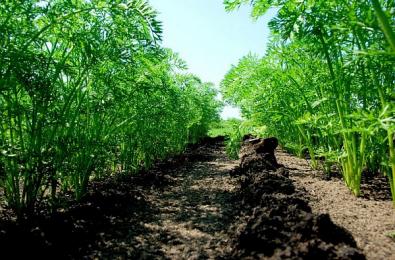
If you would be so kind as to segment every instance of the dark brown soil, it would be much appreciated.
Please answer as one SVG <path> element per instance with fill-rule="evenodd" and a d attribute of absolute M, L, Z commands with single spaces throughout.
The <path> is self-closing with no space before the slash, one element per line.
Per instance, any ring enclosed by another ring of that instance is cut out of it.
<path fill-rule="evenodd" d="M 191 145 L 184 154 L 157 163 L 152 169 L 133 176 L 122 176 L 93 182 L 86 197 L 79 203 L 69 201 L 55 212 L 51 212 L 43 207 L 38 215 L 22 222 L 16 223 L 10 212 L 3 210 L 0 225 L 0 237 L 1 259 L 159 259 L 170 259 L 179 258 L 183 259 L 212 258 L 219 257 L 229 251 L 228 244 L 228 228 L 233 219 L 233 191 L 237 183 L 229 175 L 229 171 L 236 166 L 237 161 L 229 161 L 224 153 L 223 138 L 205 139 L 198 145 Z"/>
<path fill-rule="evenodd" d="M 370 200 L 383 201 L 388 201 L 392 200 L 390 185 L 389 186 L 388 178 L 381 173 L 377 172 L 373 172 L 366 170 L 362 172 L 361 183 L 361 193 L 360 197 Z M 313 171 L 312 177 L 316 177 L 320 179 L 328 181 L 335 180 L 342 180 L 342 176 L 337 166 L 333 166 L 330 173 L 326 173 L 319 171 Z M 309 167 L 306 171 L 310 171 Z"/>
<path fill-rule="evenodd" d="M 69 200 L 55 212 L 50 212 L 43 207 L 37 216 L 20 223 L 15 222 L 8 211 L 3 211 L 0 223 L 0 246 L 2 259 L 232 259 L 302 259 L 364 259 L 363 255 L 356 245 L 353 236 L 345 229 L 332 222 L 332 217 L 327 214 L 318 214 L 311 210 L 310 200 L 311 194 L 292 178 L 293 171 L 278 164 L 274 154 L 276 140 L 255 140 L 244 147 L 241 161 L 230 161 L 224 153 L 223 138 L 203 140 L 201 144 L 190 146 L 184 154 L 158 163 L 152 169 L 133 176 L 119 176 L 92 183 L 84 200 L 78 203 Z"/>
<path fill-rule="evenodd" d="M 273 171 L 274 153 L 277 143 L 272 140 L 262 140 L 258 143 L 253 145 L 247 143 L 241 151 L 241 162 L 239 168 L 234 171 L 240 175 L 239 180 L 240 186 L 237 192 L 237 196 L 241 200 L 240 215 L 245 215 L 245 223 L 240 222 L 233 240 L 233 248 L 231 257 L 237 259 L 246 257 L 256 259 L 266 258 L 283 259 L 365 259 L 364 255 L 356 247 L 356 242 L 348 231 L 334 224 L 328 215 L 324 214 L 319 215 L 312 212 L 306 199 L 306 192 L 302 190 L 297 190 L 292 180 L 287 177 L 288 173 L 284 168 Z M 268 160 L 268 163 L 263 163 L 262 160 Z"/>
<path fill-rule="evenodd" d="M 298 187 L 303 187 L 307 192 L 306 198 L 308 199 L 314 212 L 325 214 L 329 214 L 333 222 L 344 227 L 351 232 L 355 239 L 359 248 L 361 248 L 367 259 L 381 259 L 386 260 L 391 259 L 395 259 L 395 241 L 390 238 L 390 234 L 395 233 L 395 211 L 392 205 L 390 194 L 388 181 L 379 175 L 364 175 L 361 187 L 362 197 L 354 197 L 346 187 L 341 179 L 341 175 L 335 172 L 331 178 L 323 178 L 324 173 L 318 170 L 311 169 L 308 160 L 295 157 L 288 154 L 281 150 L 276 150 L 276 156 L 279 162 L 284 165 L 294 183 Z"/>

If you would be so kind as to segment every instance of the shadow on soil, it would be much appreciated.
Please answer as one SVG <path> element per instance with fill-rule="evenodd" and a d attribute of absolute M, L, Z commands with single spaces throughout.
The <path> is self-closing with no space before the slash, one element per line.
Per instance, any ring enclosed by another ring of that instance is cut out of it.
<path fill-rule="evenodd" d="M 10 256 L 10 259 L 18 259 L 28 257 L 32 259 L 69 259 L 92 254 L 101 257 L 139 257 L 142 250 L 128 240 L 137 232 L 144 232 L 146 228 L 142 225 L 140 220 L 155 216 L 156 209 L 146 200 L 141 192 L 128 182 L 111 180 L 103 183 L 94 183 L 88 195 L 80 203 L 74 203 L 63 209 L 59 209 L 54 214 L 44 210 L 39 216 L 35 216 L 19 223 L 12 221 L 1 221 L 0 226 L 0 242 L 3 256 Z M 96 253 L 96 248 L 100 248 L 100 253 Z M 127 249 L 126 244 L 121 242 L 127 241 Z"/>

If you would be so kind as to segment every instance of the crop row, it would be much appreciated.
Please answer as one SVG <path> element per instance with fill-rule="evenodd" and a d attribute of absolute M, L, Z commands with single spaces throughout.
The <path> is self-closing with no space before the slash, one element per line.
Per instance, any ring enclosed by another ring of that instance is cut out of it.
<path fill-rule="evenodd" d="M 265 127 L 265 134 L 278 136 L 284 146 L 300 154 L 307 150 L 313 167 L 318 167 L 320 158 L 323 162 L 324 169 L 329 170 L 333 163 L 340 165 L 345 183 L 356 196 L 360 195 L 360 185 L 362 173 L 367 171 L 380 172 L 388 177 L 395 204 L 395 156 L 394 143 L 395 121 L 395 38 L 394 1 L 339 1 L 335 0 L 305 1 L 258 1 L 226 0 L 225 5 L 228 10 L 232 10 L 245 3 L 251 3 L 253 17 L 258 18 L 271 8 L 278 12 L 269 24 L 272 32 L 271 41 L 266 54 L 262 58 L 251 54 L 242 58 L 237 66 L 231 68 L 222 83 L 222 92 L 227 101 L 241 107 L 243 115 L 252 125 Z"/>
<path fill-rule="evenodd" d="M 206 133 L 210 122 L 218 118 L 219 103 L 215 100 L 216 92 L 211 84 L 201 82 L 197 77 L 182 72 L 186 64 L 170 50 L 160 47 L 161 25 L 156 16 L 156 12 L 143 0 L 126 1 L 82 0 L 64 1 L 60 0 L 48 1 L 0 1 L 0 183 L 9 206 L 21 217 L 33 213 L 36 205 L 46 198 L 53 206 L 57 204 L 61 193 L 71 192 L 77 200 L 84 196 L 90 180 L 114 173 L 132 173 L 150 166 L 154 161 L 183 150 L 186 144 L 196 141 Z"/>

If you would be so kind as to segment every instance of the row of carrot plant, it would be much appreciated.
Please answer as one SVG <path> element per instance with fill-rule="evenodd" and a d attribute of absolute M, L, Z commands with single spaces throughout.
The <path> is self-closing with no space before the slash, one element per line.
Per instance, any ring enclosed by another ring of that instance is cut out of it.
<path fill-rule="evenodd" d="M 333 162 L 339 164 L 346 184 L 355 195 L 360 195 L 360 183 L 363 172 L 368 171 L 380 172 L 388 177 L 395 206 L 395 156 L 394 143 L 395 121 L 395 18 L 395 2 L 375 0 L 366 1 L 352 0 L 348 1 L 332 0 L 305 1 L 293 0 L 251 0 L 224 0 L 226 10 L 236 9 L 243 4 L 250 4 L 252 8 L 252 17 L 257 18 L 264 14 L 271 8 L 278 13 L 269 23 L 271 31 L 270 43 L 266 54 L 262 57 L 250 54 L 242 58 L 237 65 L 232 67 L 221 84 L 221 90 L 225 98 L 229 103 L 240 106 L 244 117 L 256 125 L 266 127 L 266 134 L 278 136 L 283 145 L 299 153 L 308 150 L 313 168 L 319 166 L 319 159 L 324 159 L 324 166 L 328 169 Z"/>
<path fill-rule="evenodd" d="M 38 202 L 47 199 L 55 205 L 60 193 L 71 191 L 78 200 L 86 193 L 90 180 L 111 173 L 132 173 L 149 166 L 156 160 L 183 150 L 187 143 L 194 142 L 207 133 L 210 122 L 218 119 L 219 102 L 215 100 L 216 92 L 211 84 L 202 82 L 195 76 L 184 73 L 185 63 L 170 50 L 160 46 L 161 34 L 161 23 L 157 20 L 156 13 L 145 0 L 126 1 L 122 0 L 75 0 L 71 1 L 59 0 L 43 1 L 28 0 L 24 1 L 0 1 L 0 186 L 10 207 L 20 216 L 32 213 Z"/>

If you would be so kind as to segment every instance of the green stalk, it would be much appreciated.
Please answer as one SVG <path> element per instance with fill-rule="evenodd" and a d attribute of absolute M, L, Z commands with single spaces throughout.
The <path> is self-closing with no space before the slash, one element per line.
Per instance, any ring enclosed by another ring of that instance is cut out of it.
<path fill-rule="evenodd" d="M 362 163 L 358 157 L 358 151 L 356 148 L 356 135 L 344 132 L 342 133 L 344 146 L 346 153 L 346 157 L 341 159 L 343 171 L 343 175 L 345 179 L 346 184 L 350 189 L 354 195 L 359 196 L 360 192 L 360 184 L 362 167 L 359 167 L 359 164 Z M 327 62 L 329 71 L 332 78 L 333 89 L 338 93 L 335 102 L 340 122 L 342 129 L 346 129 L 346 124 L 344 116 L 344 112 L 342 104 L 340 102 L 340 94 L 337 81 L 337 78 L 333 68 L 332 60 L 329 54 L 329 49 L 325 41 L 323 33 L 320 28 L 318 35 L 320 41 L 323 47 L 324 54 Z"/>
<path fill-rule="evenodd" d="M 385 35 L 385 36 L 393 51 L 395 51 L 395 34 L 386 15 L 383 10 L 378 0 L 372 0 L 373 7 L 377 16 L 380 26 Z M 392 194 L 393 204 L 395 208 L 395 153 L 393 139 L 394 141 L 394 134 L 391 130 L 387 130 L 387 134 L 389 146 L 389 158 L 390 164 L 392 171 L 392 175 L 390 178 L 390 183 Z M 381 101 L 383 109 L 385 108 L 386 104 L 383 93 L 379 87 Z M 376 85 L 379 85 L 376 77 Z"/>
<path fill-rule="evenodd" d="M 390 178 L 390 184 L 392 193 L 392 197 L 394 208 L 395 206 L 395 150 L 393 141 L 394 139 L 394 133 L 393 133 L 389 130 L 388 131 L 389 152 L 389 158 L 390 164 L 392 171 L 392 175 Z"/>
<path fill-rule="evenodd" d="M 307 144 L 307 146 L 311 159 L 311 164 L 313 169 L 316 169 L 318 167 L 318 163 L 315 157 L 315 154 L 314 149 L 311 142 L 311 138 L 308 137 L 303 130 L 300 125 L 297 125 L 297 127 L 301 135 Z"/>
<path fill-rule="evenodd" d="M 378 0 L 372 0 L 373 7 L 377 16 L 381 28 L 384 33 L 387 40 L 393 50 L 394 52 L 395 50 L 395 34 L 391 27 L 390 23 L 380 4 Z"/>

